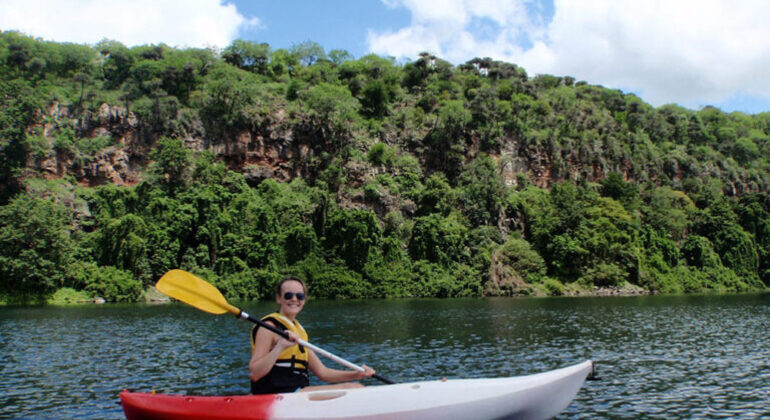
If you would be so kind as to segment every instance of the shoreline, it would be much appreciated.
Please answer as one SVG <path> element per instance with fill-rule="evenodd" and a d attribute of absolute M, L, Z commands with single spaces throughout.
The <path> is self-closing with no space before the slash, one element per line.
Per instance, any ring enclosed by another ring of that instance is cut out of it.
<path fill-rule="evenodd" d="M 522 293 L 515 293 L 511 295 L 483 295 L 476 298 L 520 298 L 535 297 L 539 298 L 556 297 L 625 297 L 648 296 L 688 296 L 711 295 L 736 295 L 769 293 L 770 289 L 758 290 L 747 292 L 736 292 L 724 293 L 704 291 L 697 293 L 661 293 L 657 291 L 651 291 L 635 285 L 628 284 L 621 286 L 607 286 L 603 287 L 593 286 L 591 290 L 569 286 L 560 294 L 551 295 L 543 293 L 526 294 Z M 0 302 L 0 307 L 15 306 L 22 307 L 45 306 L 101 305 L 113 303 L 131 304 L 140 303 L 151 305 L 161 305 L 175 302 L 174 300 L 162 294 L 152 287 L 145 293 L 144 298 L 133 302 L 108 302 L 99 297 L 61 302 L 42 302 L 22 304 L 16 303 Z M 408 296 L 399 298 L 364 298 L 355 300 L 380 300 L 433 298 L 429 297 Z M 334 300 L 351 300 L 349 299 L 330 299 Z M 435 299 L 453 299 L 451 298 L 439 298 Z"/>

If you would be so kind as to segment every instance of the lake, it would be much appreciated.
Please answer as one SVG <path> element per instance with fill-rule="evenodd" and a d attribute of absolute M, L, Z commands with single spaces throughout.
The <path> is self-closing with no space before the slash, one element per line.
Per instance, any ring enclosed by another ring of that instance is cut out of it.
<path fill-rule="evenodd" d="M 442 378 L 499 377 L 537 373 L 589 359 L 596 361 L 599 381 L 587 381 L 572 404 L 558 418 L 767 418 L 770 414 L 770 294 L 721 296 L 668 296 L 569 298 L 418 299 L 355 301 L 309 301 L 300 317 L 313 343 L 355 363 L 367 363 L 384 376 L 399 382 Z M 158 305 L 137 304 L 65 307 L 0 307 L 0 418 L 123 418 L 117 394 L 123 389 L 192 394 L 248 394 L 247 368 L 250 349 L 248 338 L 251 325 L 230 315 L 211 316 L 183 304 Z M 274 310 L 277 305 L 265 302 L 246 302 L 240 306 L 255 317 Z M 377 385 L 377 380 L 367 379 L 368 385 Z"/>

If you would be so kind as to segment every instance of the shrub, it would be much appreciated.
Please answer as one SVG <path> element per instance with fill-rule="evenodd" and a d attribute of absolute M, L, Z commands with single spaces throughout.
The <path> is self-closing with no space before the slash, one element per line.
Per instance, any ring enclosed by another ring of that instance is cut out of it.
<path fill-rule="evenodd" d="M 247 269 L 238 272 L 224 275 L 219 278 L 216 283 L 218 287 L 226 298 L 234 300 L 257 300 L 261 298 L 269 298 L 273 296 L 272 290 L 282 276 L 273 270 L 253 269 Z"/>
<path fill-rule="evenodd" d="M 305 260 L 299 263 L 295 266 L 300 275 L 305 281 L 308 287 L 308 293 L 313 297 L 336 299 L 369 297 L 373 294 L 370 285 L 364 281 L 359 273 L 347 269 L 342 261 L 338 260 L 332 263 L 328 263 L 317 256 L 312 255 Z"/>
<path fill-rule="evenodd" d="M 626 281 L 627 273 L 615 264 L 600 263 L 595 266 L 588 269 L 582 278 L 580 279 L 583 284 L 592 284 L 599 287 L 616 286 Z"/>
<path fill-rule="evenodd" d="M 555 279 L 551 278 L 546 278 L 543 282 L 543 288 L 548 296 L 559 296 L 564 294 L 564 290 L 565 288 L 563 284 L 559 281 Z"/>
<path fill-rule="evenodd" d="M 396 155 L 395 150 L 387 145 L 383 143 L 376 143 L 369 151 L 367 154 L 367 160 L 371 163 L 375 165 L 386 165 L 390 166 L 394 162 Z"/>
<path fill-rule="evenodd" d="M 142 287 L 141 282 L 135 279 L 131 273 L 110 266 L 101 267 L 93 273 L 93 277 L 88 282 L 85 290 L 95 295 L 103 297 L 106 301 L 113 302 L 134 302 L 138 300 L 142 293 Z"/>
<path fill-rule="evenodd" d="M 532 247 L 527 241 L 519 238 L 510 238 L 505 244 L 500 247 L 499 256 L 504 264 L 509 266 L 515 270 L 524 280 L 530 283 L 539 281 L 546 275 L 546 267 L 545 262 L 541 256 Z"/>
<path fill-rule="evenodd" d="M 92 300 L 91 294 L 86 291 L 71 289 L 73 288 L 64 287 L 56 291 L 48 301 L 49 304 L 59 305 L 88 302 Z"/>

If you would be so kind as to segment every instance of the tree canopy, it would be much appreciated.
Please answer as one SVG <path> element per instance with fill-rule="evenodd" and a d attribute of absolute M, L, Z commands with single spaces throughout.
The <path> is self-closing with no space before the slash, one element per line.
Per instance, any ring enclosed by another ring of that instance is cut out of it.
<path fill-rule="evenodd" d="M 48 42 L 13 32 L 0 33 L 0 263 L 0 299 L 5 302 L 41 302 L 60 288 L 72 288 L 118 301 L 133 301 L 168 269 L 181 268 L 208 278 L 230 298 L 269 298 L 271 287 L 283 274 L 303 275 L 315 296 L 334 298 L 590 293 L 597 287 L 636 287 L 660 293 L 737 292 L 765 289 L 770 282 L 770 204 L 769 191 L 770 112 L 749 116 L 708 107 L 695 111 L 672 105 L 653 108 L 636 96 L 564 76 L 531 75 L 517 65 L 479 57 L 457 66 L 426 52 L 407 64 L 371 54 L 357 59 L 341 49 L 329 51 L 311 40 L 283 50 L 255 41 L 237 40 L 221 51 L 172 48 L 162 44 L 131 47 L 107 39 L 93 46 Z M 123 170 L 137 173 L 128 185 L 114 185 L 107 176 L 95 176 L 103 160 L 119 155 Z M 106 103 L 113 114 L 99 114 Z"/>

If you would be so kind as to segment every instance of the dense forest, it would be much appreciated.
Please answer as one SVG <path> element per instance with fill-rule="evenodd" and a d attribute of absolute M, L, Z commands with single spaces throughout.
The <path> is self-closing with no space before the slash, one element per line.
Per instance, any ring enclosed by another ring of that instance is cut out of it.
<path fill-rule="evenodd" d="M 100 295 L 109 301 L 137 301 L 167 269 L 183 268 L 210 280 L 230 299 L 270 298 L 272 285 L 284 274 L 295 273 L 307 280 L 312 296 L 328 298 L 430 297 L 580 294 L 615 288 L 657 293 L 743 292 L 765 289 L 770 283 L 770 114 L 725 113 L 710 106 L 695 112 L 672 104 L 654 108 L 634 95 L 565 77 L 532 75 L 515 65 L 480 57 L 457 66 L 426 53 L 407 63 L 373 55 L 356 59 L 343 50 L 328 51 L 310 40 L 288 49 L 272 49 L 268 44 L 239 40 L 220 51 L 151 45 L 129 48 L 108 39 L 94 46 L 49 42 L 6 31 L 0 35 L 0 302 L 15 303 L 78 300 Z"/>

